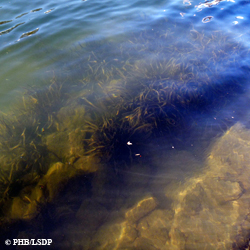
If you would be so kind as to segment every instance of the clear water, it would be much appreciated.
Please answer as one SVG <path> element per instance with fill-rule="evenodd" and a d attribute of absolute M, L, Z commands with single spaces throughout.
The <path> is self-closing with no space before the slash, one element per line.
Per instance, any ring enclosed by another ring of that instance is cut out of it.
<path fill-rule="evenodd" d="M 0 108 L 2 112 L 1 135 L 1 164 L 9 179 L 17 183 L 11 187 L 10 197 L 3 203 L 1 240 L 22 238 L 27 239 L 53 239 L 53 249 L 227 249 L 237 241 L 230 232 L 230 241 L 221 231 L 215 240 L 211 237 L 205 240 L 200 235 L 205 232 L 212 235 L 216 226 L 212 224 L 210 231 L 202 231 L 197 223 L 197 239 L 191 240 L 187 231 L 187 220 L 179 215 L 183 210 L 187 213 L 180 197 L 182 193 L 188 193 L 193 183 L 209 169 L 208 156 L 215 154 L 214 143 L 238 122 L 248 126 L 249 102 L 249 1 L 243 1 L 122 1 L 51 1 L 47 4 L 42 1 L 4 1 L 0 2 L 0 61 L 1 65 L 0 84 Z M 124 219 L 129 220 L 126 213 L 145 197 L 157 198 L 157 208 L 150 203 L 138 220 L 129 225 L 137 231 L 137 237 L 133 236 L 133 229 L 128 229 L 127 235 L 131 240 L 124 243 L 122 234 L 115 235 Z M 88 158 L 81 151 L 85 144 L 80 141 L 84 136 L 92 142 L 93 147 L 98 147 L 97 154 Z M 145 220 L 150 225 L 152 211 L 157 214 L 152 219 L 163 218 L 159 226 L 149 226 L 150 235 L 143 231 Z M 93 126 L 84 123 L 88 120 L 101 128 L 106 121 L 106 130 L 92 138 Z M 144 118 L 137 125 L 134 119 L 139 103 L 143 103 Z M 24 163 L 12 168 L 12 151 L 15 157 L 24 158 Z M 225 222 L 227 230 L 240 225 L 239 220 Z M 137 132 L 126 137 L 127 125 L 131 126 Z M 188 204 L 200 203 L 204 206 L 204 201 L 185 198 Z M 156 91 L 166 94 L 169 99 L 166 104 L 159 93 L 155 100 Z M 111 139 L 112 129 L 119 127 L 118 136 Z M 141 126 L 153 128 L 151 135 L 147 129 L 140 134 Z M 6 136 L 6 122 L 14 135 Z M 84 166 L 81 173 L 70 169 L 71 165 L 76 168 Z M 242 233 L 244 240 L 240 247 L 247 243 L 248 233 Z M 161 104 L 165 113 L 170 119 L 162 118 Z M 33 110 L 26 107 L 38 103 L 38 108 Z M 239 203 L 243 208 L 248 202 L 247 197 L 244 203 Z M 205 224 L 212 221 L 200 217 Z M 1 194 L 5 198 L 6 190 L 2 188 Z M 61 87 L 61 95 L 57 96 L 57 89 Z M 223 147 L 217 147 L 220 151 L 223 159 Z M 25 174 L 20 174 L 19 168 L 24 168 Z M 155 240 L 154 232 L 163 244 Z M 11 150 L 4 151 L 6 143 Z M 167 230 L 163 237 L 160 230 Z M 241 216 L 249 214 L 245 209 Z M 242 183 L 241 177 L 234 177 Z M 111 149 L 113 139 L 115 147 Z M 45 153 L 40 147 L 46 147 Z M 221 212 L 221 217 L 228 215 Z"/>

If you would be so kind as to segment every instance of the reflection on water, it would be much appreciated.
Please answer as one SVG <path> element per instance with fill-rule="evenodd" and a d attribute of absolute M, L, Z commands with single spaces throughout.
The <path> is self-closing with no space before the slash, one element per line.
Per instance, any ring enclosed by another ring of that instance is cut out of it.
<path fill-rule="evenodd" d="M 192 25 L 186 24 L 186 32 L 167 19 L 161 19 L 139 32 L 132 32 L 116 38 L 81 43 L 60 60 L 51 70 L 50 84 L 44 89 L 31 88 L 24 93 L 17 106 L 7 114 L 3 113 L 0 124 L 1 175 L 0 179 L 1 205 L 1 231 L 3 239 L 11 238 L 44 238 L 53 239 L 52 248 L 59 249 L 149 249 L 237 249 L 245 245 L 249 236 L 248 207 L 248 161 L 249 131 L 239 122 L 244 114 L 230 106 L 231 102 L 239 102 L 239 106 L 248 103 L 247 94 L 249 71 L 246 48 L 222 32 L 197 31 Z"/>

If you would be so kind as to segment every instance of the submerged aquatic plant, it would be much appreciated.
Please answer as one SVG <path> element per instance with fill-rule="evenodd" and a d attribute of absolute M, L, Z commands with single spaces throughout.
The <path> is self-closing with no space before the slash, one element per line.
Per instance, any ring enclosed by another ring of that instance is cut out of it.
<path fill-rule="evenodd" d="M 13 109 L 12 114 L 5 115 L 4 113 L 0 121 L 0 156 L 1 172 L 0 177 L 1 201 L 18 195 L 21 189 L 28 185 L 36 183 L 42 175 L 46 173 L 50 163 L 51 153 L 47 150 L 47 146 L 43 141 L 44 134 L 48 133 L 49 129 L 53 130 L 54 114 L 61 96 L 60 95 L 60 88 L 54 82 L 42 93 L 34 90 L 30 90 L 23 96 L 21 105 L 19 105 L 19 109 Z"/>
<path fill-rule="evenodd" d="M 47 154 L 45 146 L 42 142 L 41 133 L 36 122 L 30 117 L 20 116 L 22 117 L 15 117 L 11 120 L 1 119 L 0 132 L 1 138 L 0 147 L 1 157 L 0 161 L 1 167 L 3 171 L 1 177 L 3 178 L 1 182 L 1 187 L 6 189 L 1 193 L 2 199 L 3 199 L 17 195 L 21 188 L 33 181 L 40 175 L 46 172 L 46 158 Z M 32 173 L 33 177 L 29 175 Z M 8 178 L 5 177 L 7 174 Z"/>
<path fill-rule="evenodd" d="M 143 141 L 143 137 L 148 138 L 158 136 L 171 135 L 172 131 L 185 130 L 192 122 L 192 116 L 198 113 L 208 112 L 225 104 L 229 98 L 243 91 L 242 87 L 250 70 L 246 67 L 239 69 L 236 74 L 232 74 L 231 70 L 239 66 L 237 59 L 242 51 L 238 43 L 216 32 L 209 35 L 201 33 L 191 28 L 189 40 L 183 36 L 177 43 L 169 30 L 166 34 L 158 28 L 154 31 L 144 31 L 132 37 L 120 46 L 120 55 L 125 63 L 115 70 L 120 74 L 110 73 L 101 85 L 101 92 L 92 92 L 91 101 L 87 97 L 83 97 L 83 105 L 88 106 L 90 121 L 86 123 L 86 131 L 90 134 L 85 141 L 86 152 L 90 154 L 97 155 L 104 161 L 118 161 L 124 157 L 128 159 L 132 149 L 125 144 L 132 138 L 137 142 Z M 105 64 L 98 64 L 97 71 L 92 70 L 93 75 L 103 66 L 106 73 Z M 105 58 L 105 51 L 101 58 Z M 155 40 L 156 36 L 160 38 Z"/>
<path fill-rule="evenodd" d="M 23 96 L 23 107 L 20 111 L 20 106 L 18 110 L 19 113 L 22 109 L 25 116 L 26 113 L 28 116 L 34 116 L 38 123 L 40 123 L 41 128 L 48 129 L 53 125 L 55 113 L 63 106 L 66 100 L 66 91 L 62 90 L 64 86 L 57 81 L 56 77 L 53 77 L 50 84 L 43 89 L 39 90 L 32 88 L 28 89 Z"/>
<path fill-rule="evenodd" d="M 126 155 L 128 149 L 126 146 L 127 141 L 130 139 L 130 132 L 124 125 L 126 124 L 121 124 L 119 120 L 111 119 L 113 118 L 102 117 L 98 123 L 96 124 L 87 121 L 86 132 L 90 133 L 90 138 L 85 138 L 85 142 L 87 150 L 86 154 L 90 154 L 95 157 L 99 157 L 103 162 L 116 161 L 123 158 L 123 155 Z"/>

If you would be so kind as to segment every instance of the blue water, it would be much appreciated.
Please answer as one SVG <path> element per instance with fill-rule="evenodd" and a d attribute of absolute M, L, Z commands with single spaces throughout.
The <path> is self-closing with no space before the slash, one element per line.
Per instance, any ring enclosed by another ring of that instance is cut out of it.
<path fill-rule="evenodd" d="M 143 30 L 150 30 L 152 25 L 159 27 L 166 30 L 170 29 L 180 34 L 191 26 L 199 31 L 203 31 L 208 32 L 216 30 L 221 30 L 225 32 L 234 39 L 239 40 L 244 46 L 248 46 L 249 40 L 247 26 L 249 20 L 248 7 L 248 1 L 222 1 L 209 7 L 205 6 L 199 6 L 199 1 L 175 1 L 171 2 L 165 1 L 114 1 L 82 1 L 51 1 L 47 5 L 42 1 L 33 1 L 28 4 L 24 4 L 23 1 L 14 1 L 14 2 L 2 1 L 0 10 L 1 18 L 0 32 L 1 45 L 0 43 L 1 76 L 0 80 L 1 84 L 1 105 L 3 109 L 10 105 L 11 100 L 16 99 L 16 91 L 21 88 L 32 85 L 42 86 L 41 79 L 46 77 L 47 69 L 57 61 L 62 59 L 57 55 L 61 53 L 65 54 L 71 48 L 80 42 L 107 39 L 120 42 L 125 41 L 130 32 L 138 33 Z M 203 24 L 202 20 L 210 15 L 213 18 L 208 22 Z M 168 20 L 168 22 L 162 24 L 161 20 Z"/>
<path fill-rule="evenodd" d="M 54 105 L 51 112 L 47 115 L 46 104 L 41 117 L 45 117 L 43 121 L 34 116 L 33 124 L 38 123 L 36 130 L 41 138 L 45 135 L 47 141 L 51 133 L 64 132 L 69 134 L 82 129 L 81 124 L 86 121 L 80 115 L 79 122 L 75 117 L 68 121 L 67 114 L 76 106 L 76 113 L 80 112 L 77 105 L 82 105 L 87 110 L 91 108 L 102 109 L 101 104 L 105 106 L 105 99 L 109 103 L 110 95 L 117 102 L 121 99 L 125 100 L 115 114 L 115 118 L 121 115 L 132 126 L 138 127 L 131 117 L 136 116 L 137 98 L 142 90 L 149 89 L 148 95 L 143 95 L 138 99 L 145 104 L 143 111 L 156 114 L 157 120 L 152 120 L 150 114 L 145 120 L 154 124 L 153 138 L 148 142 L 145 150 L 133 135 L 130 144 L 124 141 L 122 124 L 120 129 L 121 137 L 114 135 L 126 145 L 115 144 L 114 162 L 124 158 L 126 163 L 132 158 L 136 163 L 134 169 L 116 169 L 110 174 L 109 169 L 101 174 L 91 174 L 72 181 L 60 198 L 56 200 L 58 207 L 54 204 L 41 209 L 42 218 L 37 219 L 37 229 L 28 224 L 13 226 L 15 234 L 8 237 L 45 238 L 53 237 L 55 250 L 62 240 L 68 249 L 76 244 L 84 249 L 95 249 L 95 246 L 87 247 L 87 242 L 103 223 L 110 220 L 126 208 L 133 206 L 142 197 L 150 191 L 163 200 L 161 206 L 165 206 L 163 190 L 149 190 L 147 182 L 156 174 L 153 186 L 160 186 L 163 181 L 180 183 L 201 169 L 196 164 L 184 167 L 178 160 L 178 151 L 192 152 L 201 166 L 211 141 L 222 134 L 237 122 L 248 123 L 249 105 L 249 64 L 250 34 L 249 30 L 250 14 L 250 1 L 211 1 L 205 2 L 184 0 L 180 1 L 140 1 L 132 0 L 122 1 L 74 0 L 48 1 L 12 1 L 2 0 L 0 4 L 0 110 L 7 121 L 13 111 L 18 118 L 18 107 L 23 105 L 23 97 L 28 90 L 46 94 L 49 86 L 55 82 L 62 84 L 63 98 Z M 77 230 L 69 221 L 75 222 L 75 213 L 91 218 L 86 232 L 92 231 L 85 243 L 73 236 Z M 150 109 L 146 98 L 158 92 L 167 95 L 170 101 L 169 108 L 158 93 L 158 100 L 163 105 L 163 111 L 154 106 Z M 20 130 L 21 141 L 10 146 L 15 150 L 16 144 L 26 144 L 30 137 L 24 135 L 30 129 L 25 127 Z M 15 189 L 15 197 L 21 197 L 28 204 L 32 197 Z M 164 165 L 166 155 L 176 152 L 170 167 Z M 75 161 L 64 156 L 56 157 L 70 166 Z M 164 124 L 160 124 L 163 118 L 166 112 L 169 118 Z M 116 188 L 127 182 L 128 189 Z M 27 187 L 38 188 L 36 181 Z M 110 194 L 102 192 L 102 183 L 105 190 L 109 190 Z M 156 167 L 166 166 L 157 173 Z M 95 111 L 86 118 L 97 116 Z M 46 193 L 42 184 L 38 189 Z M 99 211 L 99 207 L 105 206 L 105 211 Z M 19 184 L 22 190 L 26 188 L 23 183 Z M 1 151 L 0 156 L 4 158 L 5 152 Z M 53 151 L 53 140 L 49 150 Z M 51 155 L 48 161 L 55 161 Z M 154 86 L 157 91 L 150 92 Z M 100 117 L 107 115 L 106 110 Z M 130 154 L 128 158 L 123 151 Z M 33 103 L 37 101 L 34 95 Z M 169 125 L 170 131 L 165 130 Z M 39 234 L 40 227 L 43 233 Z M 54 130 L 48 130 L 54 126 Z M 167 92 L 168 86 L 171 91 Z M 143 161 L 144 155 L 147 160 Z"/>

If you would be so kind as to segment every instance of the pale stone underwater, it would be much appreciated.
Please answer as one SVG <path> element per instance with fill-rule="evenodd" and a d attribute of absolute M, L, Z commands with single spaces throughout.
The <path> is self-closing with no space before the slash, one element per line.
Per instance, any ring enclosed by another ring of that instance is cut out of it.
<path fill-rule="evenodd" d="M 139 176 L 127 175 L 128 189 L 136 190 L 140 189 L 145 191 L 144 198 L 132 198 L 134 205 L 130 206 L 129 197 L 127 203 L 120 207 L 119 211 L 110 212 L 105 205 L 96 200 L 87 200 L 83 201 L 74 219 L 63 228 L 57 228 L 52 235 L 55 239 L 64 233 L 64 239 L 56 246 L 61 249 L 75 247 L 82 249 L 164 249 L 174 249 L 178 250 L 185 249 L 241 249 L 248 244 L 250 225 L 249 219 L 250 189 L 250 165 L 249 153 L 250 141 L 250 130 L 238 122 L 212 144 L 202 171 L 194 176 L 187 179 L 183 182 L 167 182 L 159 187 L 164 191 L 166 197 L 172 200 L 171 206 L 164 207 L 160 200 L 150 193 L 146 193 L 149 177 L 147 169 L 140 170 L 142 181 L 141 185 L 136 184 L 135 179 Z M 179 159 L 183 158 L 179 164 L 199 164 L 192 154 L 181 150 L 177 155 Z M 59 166 L 58 170 L 54 171 L 55 176 L 60 176 L 63 171 Z M 159 168 L 159 174 L 167 170 Z M 166 161 L 170 163 L 175 154 Z M 47 173 L 48 179 L 51 173 Z"/>
<path fill-rule="evenodd" d="M 88 246 L 95 246 L 95 249 L 164 249 L 168 250 L 197 249 L 241 249 L 248 246 L 250 227 L 249 215 L 250 211 L 250 185 L 249 181 L 250 177 L 250 160 L 249 156 L 250 144 L 250 130 L 246 128 L 241 124 L 237 123 L 212 145 L 210 153 L 206 160 L 206 166 L 202 172 L 196 176 L 189 179 L 182 185 L 170 184 L 166 184 L 165 195 L 172 197 L 173 201 L 171 208 L 164 209 L 162 206 L 158 206 L 160 202 L 152 196 L 147 196 L 132 207 L 126 210 L 122 213 L 117 218 L 107 222 L 98 229 L 93 238 L 85 237 L 79 240 L 81 233 L 75 235 L 77 236 L 70 235 L 75 241 L 86 246 L 82 249 L 89 249 Z M 194 160 L 191 154 L 187 157 L 185 154 L 186 164 Z M 76 231 L 82 232 L 84 224 L 79 223 Z M 89 213 L 85 211 L 79 212 L 78 216 L 82 216 Z M 184 151 L 177 156 L 179 157 L 186 153 Z"/>

